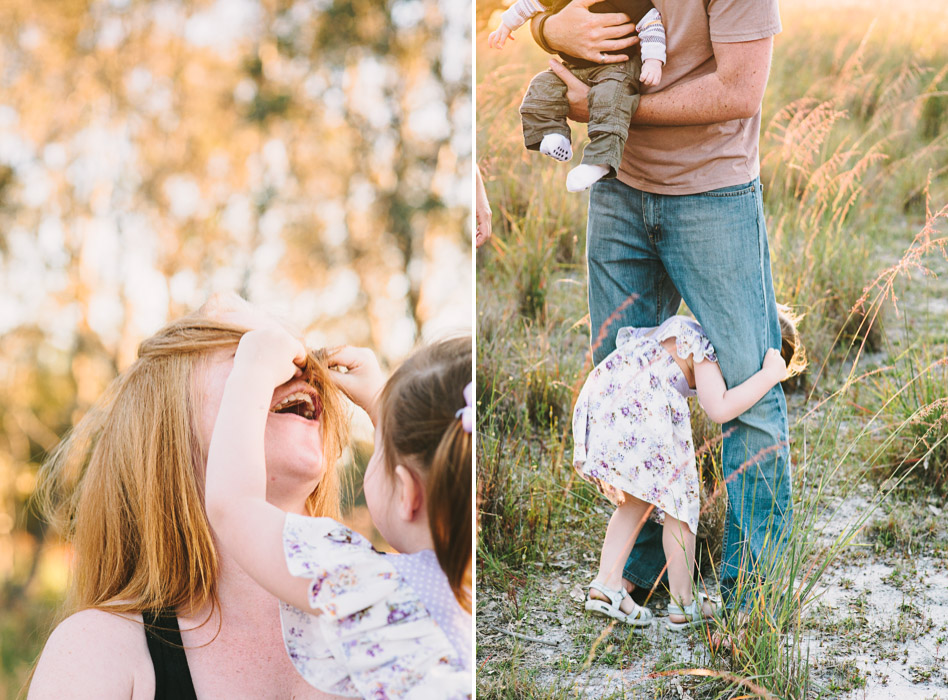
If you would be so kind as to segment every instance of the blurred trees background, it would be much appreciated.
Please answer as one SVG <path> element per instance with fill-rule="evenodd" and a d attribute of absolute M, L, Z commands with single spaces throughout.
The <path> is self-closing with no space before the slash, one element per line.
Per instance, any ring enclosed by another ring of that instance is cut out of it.
<path fill-rule="evenodd" d="M 99 0 L 0 0 L 0 607 L 0 697 L 12 696 L 44 640 L 64 584 L 69 554 L 28 508 L 42 456 L 97 398 L 107 383 L 132 360 L 139 342 L 169 320 L 197 307 L 212 291 L 235 291 L 289 319 L 317 346 L 345 343 L 373 346 L 387 363 L 398 362 L 419 340 L 470 327 L 472 291 L 469 220 L 471 131 L 470 4 L 445 0 Z"/>

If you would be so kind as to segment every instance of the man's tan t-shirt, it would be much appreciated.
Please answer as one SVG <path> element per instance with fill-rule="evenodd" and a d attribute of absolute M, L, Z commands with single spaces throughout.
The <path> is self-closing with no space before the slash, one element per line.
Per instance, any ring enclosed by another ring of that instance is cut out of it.
<path fill-rule="evenodd" d="M 661 194 L 692 194 L 748 182 L 759 175 L 759 138 L 761 114 L 759 110 L 753 118 L 696 126 L 631 126 L 618 177 L 623 183 L 644 191 Z M 643 94 L 663 90 L 716 71 L 711 42 L 732 43 L 756 40 L 772 36 L 782 31 L 777 0 L 653 0 L 653 4 L 661 13 L 667 39 L 667 60 L 659 88 L 643 88 Z"/>

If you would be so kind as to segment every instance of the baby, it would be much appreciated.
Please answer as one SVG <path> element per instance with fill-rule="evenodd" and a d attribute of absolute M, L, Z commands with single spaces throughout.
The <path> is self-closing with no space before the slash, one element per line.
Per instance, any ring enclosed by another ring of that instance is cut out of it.
<path fill-rule="evenodd" d="M 588 133 L 590 140 L 584 151 L 582 164 L 572 169 L 567 176 L 567 189 L 572 192 L 583 191 L 603 177 L 616 177 L 627 138 L 631 118 L 638 106 L 640 84 L 655 87 L 660 83 L 666 57 L 664 29 L 659 11 L 653 7 L 642 17 L 635 22 L 642 49 L 630 59 L 619 63 L 602 64 L 563 54 L 559 54 L 569 69 L 590 88 Z M 534 76 L 520 107 L 526 149 L 539 151 L 559 161 L 572 159 L 571 134 L 567 119 L 569 105 L 566 95 L 566 85 L 550 69 Z M 488 46 L 501 49 L 513 31 L 537 14 L 551 9 L 557 13 L 568 3 L 564 0 L 556 0 L 547 8 L 538 0 L 519 0 L 502 15 L 501 25 L 488 36 Z M 627 11 L 618 0 L 604 0 L 591 6 L 590 10 L 598 13 Z"/>

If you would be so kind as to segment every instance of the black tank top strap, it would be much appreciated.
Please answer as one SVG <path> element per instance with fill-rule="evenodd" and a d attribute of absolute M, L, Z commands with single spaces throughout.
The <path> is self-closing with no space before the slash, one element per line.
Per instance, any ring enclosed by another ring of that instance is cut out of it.
<path fill-rule="evenodd" d="M 175 611 L 171 610 L 143 611 L 143 620 L 145 628 L 147 645 L 153 663 L 155 675 L 155 700 L 197 700 L 194 689 Z"/>

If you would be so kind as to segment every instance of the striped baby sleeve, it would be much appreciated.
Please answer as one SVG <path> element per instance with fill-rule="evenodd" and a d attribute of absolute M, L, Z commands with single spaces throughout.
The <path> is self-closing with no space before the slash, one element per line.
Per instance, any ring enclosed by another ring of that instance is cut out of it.
<path fill-rule="evenodd" d="M 649 59 L 658 59 L 664 64 L 666 60 L 666 36 L 660 13 L 653 7 L 637 24 L 636 28 L 639 36 L 641 49 L 641 57 L 643 61 Z"/>
<path fill-rule="evenodd" d="M 501 17 L 501 21 L 512 31 L 518 28 L 535 15 L 548 9 L 537 0 L 517 0 L 517 2 L 506 10 Z"/>

